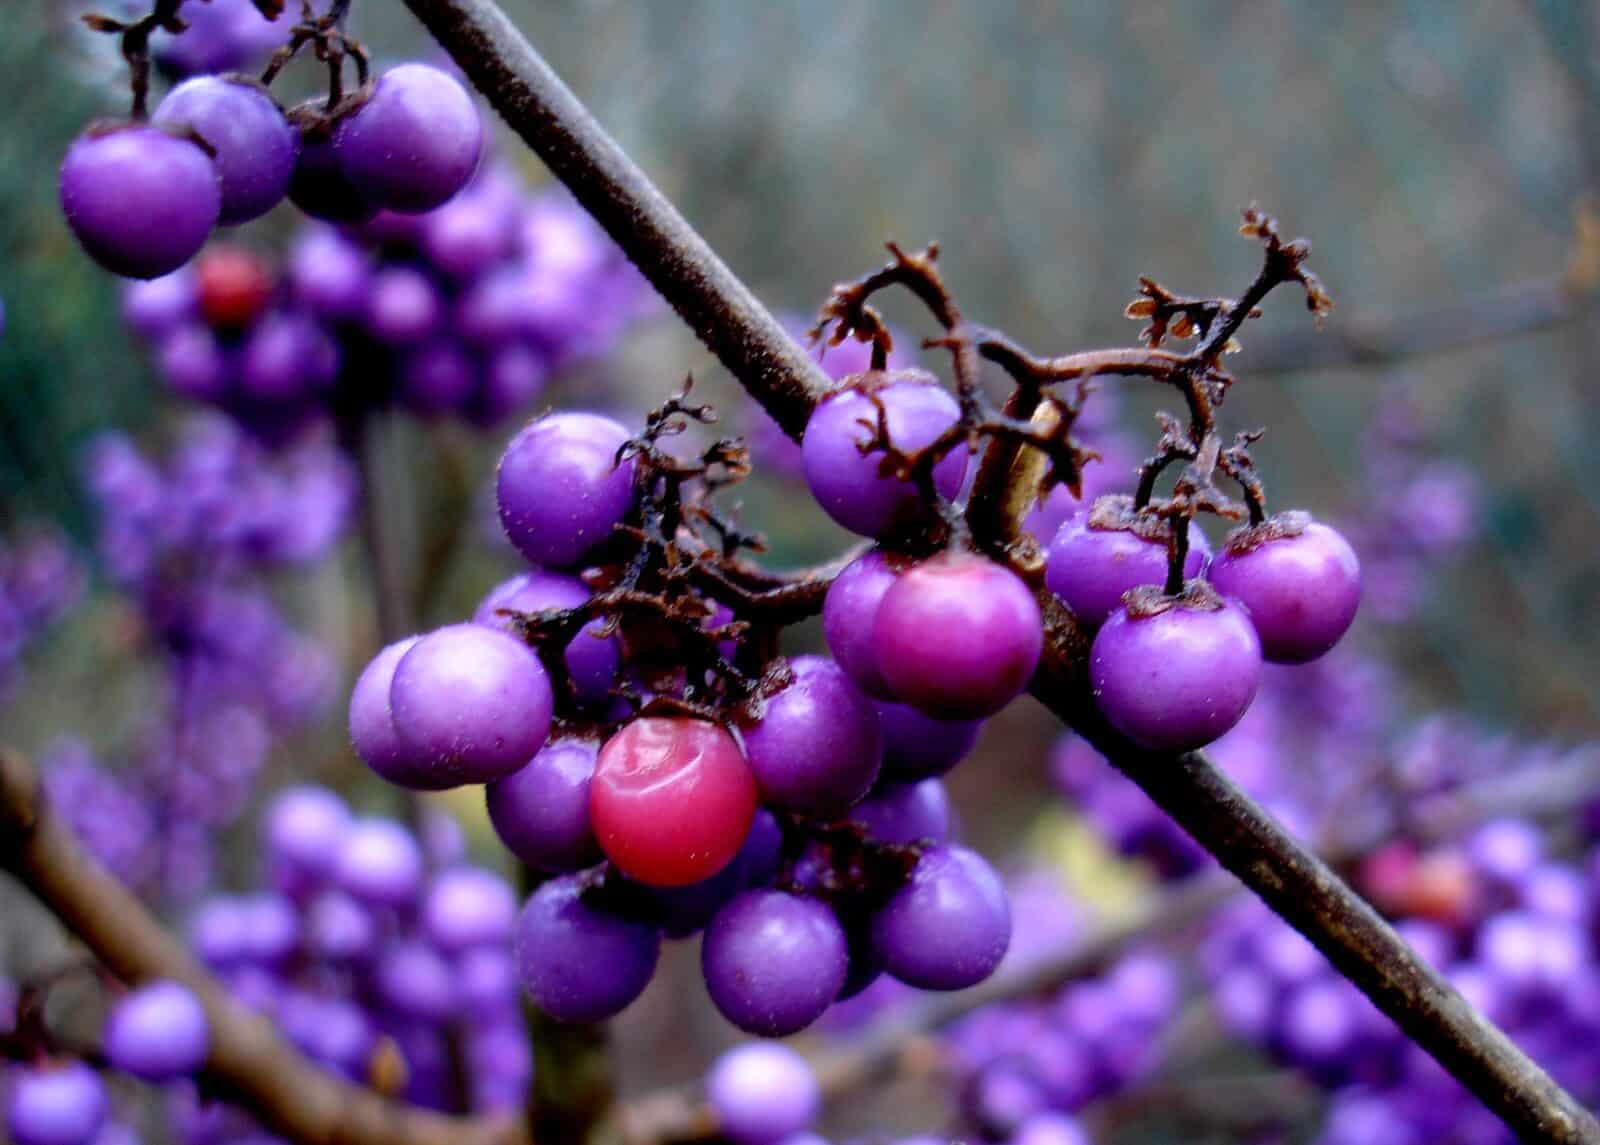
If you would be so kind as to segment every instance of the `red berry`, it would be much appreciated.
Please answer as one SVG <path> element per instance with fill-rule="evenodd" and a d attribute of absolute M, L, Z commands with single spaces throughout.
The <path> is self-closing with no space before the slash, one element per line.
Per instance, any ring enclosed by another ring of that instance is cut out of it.
<path fill-rule="evenodd" d="M 663 887 L 684 886 L 713 876 L 733 860 L 749 831 L 757 805 L 757 787 L 738 745 L 727 731 L 711 723 L 691 718 L 640 717 L 620 730 L 600 750 L 590 790 L 591 816 L 595 833 L 605 854 L 623 873 L 641 883 Z"/>
<path fill-rule="evenodd" d="M 271 299 L 274 285 L 272 273 L 263 260 L 249 251 L 236 246 L 213 245 L 197 260 L 198 304 L 207 322 L 218 327 L 241 328 L 251 324 L 263 313 Z"/>

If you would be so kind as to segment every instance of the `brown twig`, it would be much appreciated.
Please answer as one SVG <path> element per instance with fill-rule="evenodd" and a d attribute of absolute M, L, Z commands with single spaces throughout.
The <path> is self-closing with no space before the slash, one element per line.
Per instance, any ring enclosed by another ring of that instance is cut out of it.
<path fill-rule="evenodd" d="M 203 1092 L 247 1109 L 268 1131 L 307 1145 L 530 1145 L 530 1140 L 517 1121 L 450 1117 L 392 1101 L 345 1081 L 311 1063 L 277 1033 L 270 1022 L 240 1005 L 121 883 L 92 860 L 47 803 L 35 769 L 19 755 L 0 748 L 0 865 L 24 884 L 115 975 L 130 986 L 157 978 L 176 979 L 194 991 L 205 1007 L 211 1030 L 211 1049 L 200 1082 Z"/>

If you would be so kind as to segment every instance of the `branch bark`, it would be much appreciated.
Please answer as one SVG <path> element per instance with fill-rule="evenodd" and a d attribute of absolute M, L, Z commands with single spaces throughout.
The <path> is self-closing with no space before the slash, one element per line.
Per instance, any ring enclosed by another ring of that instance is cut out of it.
<path fill-rule="evenodd" d="M 1178 757 L 1144 753 L 1111 731 L 1094 711 L 1083 676 L 1085 636 L 1055 601 L 1047 599 L 1048 659 L 1034 685 L 1034 695 L 1085 736 L 1246 884 L 1313 942 L 1416 1041 L 1520 1134 L 1556 1142 L 1600 1142 L 1600 1124 L 1409 949 L 1374 910 L 1199 753 Z M 596 217 L 697 334 L 792 436 L 799 437 L 811 405 L 824 387 L 815 364 L 679 215 L 558 78 L 492 0 L 407 0 L 408 5 L 496 109 Z"/>
<path fill-rule="evenodd" d="M 212 1046 L 200 1081 L 203 1091 L 248 1110 L 269 1132 L 306 1145 L 533 1145 L 517 1121 L 448 1117 L 384 1098 L 372 1090 L 347 1083 L 308 1060 L 279 1035 L 268 1020 L 243 1007 L 119 881 L 88 856 L 45 799 L 34 767 L 18 754 L 0 749 L 0 865 L 24 884 L 117 977 L 130 985 L 161 978 L 178 980 L 193 990 L 207 1010 Z"/>

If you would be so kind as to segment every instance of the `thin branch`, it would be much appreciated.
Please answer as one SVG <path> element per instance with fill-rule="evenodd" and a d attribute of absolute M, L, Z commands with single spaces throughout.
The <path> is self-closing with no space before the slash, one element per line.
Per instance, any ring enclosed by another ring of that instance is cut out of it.
<path fill-rule="evenodd" d="M 372 1090 L 350 1084 L 310 1062 L 280 1036 L 269 1021 L 242 1006 L 123 885 L 88 856 L 45 799 L 35 768 L 19 755 L 0 748 L 0 865 L 26 886 L 116 976 L 130 986 L 154 979 L 176 979 L 192 989 L 205 1007 L 211 1030 L 211 1050 L 199 1082 L 204 1093 L 244 1108 L 270 1132 L 306 1145 L 532 1145 L 522 1126 L 513 1119 L 494 1120 L 445 1116 L 387 1099 Z"/>

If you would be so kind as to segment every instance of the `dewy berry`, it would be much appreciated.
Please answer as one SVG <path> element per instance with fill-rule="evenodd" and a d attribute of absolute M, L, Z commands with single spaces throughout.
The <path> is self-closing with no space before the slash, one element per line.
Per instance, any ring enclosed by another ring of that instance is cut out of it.
<path fill-rule="evenodd" d="M 702 946 L 702 967 L 709 994 L 723 1016 L 744 1031 L 769 1037 L 786 1036 L 813 1023 L 838 996 L 844 985 L 848 966 L 848 951 L 844 931 L 825 903 L 775 890 L 743 893 L 718 912 L 707 929 Z"/>
<path fill-rule="evenodd" d="M 947 553 L 923 562 L 900 576 L 884 595 L 872 629 L 885 678 L 898 698 L 927 714 L 944 719 L 971 719 L 991 716 L 1024 691 L 1037 665 L 1043 642 L 1041 614 L 1030 590 L 1016 574 L 999 564 L 971 554 Z"/>
<path fill-rule="evenodd" d="M 829 648 L 838 664 L 864 693 L 877 699 L 892 699 L 893 695 L 879 662 L 878 647 L 874 637 L 874 623 L 883 597 L 898 575 L 896 559 L 878 549 L 860 556 L 844 568 L 828 588 L 822 614 L 824 632 Z"/>
<path fill-rule="evenodd" d="M 482 122 L 470 94 L 452 76 L 427 64 L 407 63 L 383 73 L 357 107 L 340 121 L 332 141 L 337 162 L 351 184 L 372 202 L 398 212 L 421 213 L 440 207 L 464 188 L 477 170 L 485 144 Z"/>
<path fill-rule="evenodd" d="M 590 814 L 590 787 L 595 770 L 599 744 L 588 738 L 556 738 L 542 748 L 524 767 L 488 785 L 486 792 L 487 811 L 494 830 L 507 849 L 530 868 L 543 871 L 574 871 L 595 865 L 603 858 L 593 832 Z"/>
<path fill-rule="evenodd" d="M 660 931 L 647 923 L 630 920 L 585 902 L 585 886 L 580 876 L 562 876 L 545 882 L 529 899 L 517 921 L 516 956 L 520 978 L 540 1010 L 563 1022 L 595 1022 L 616 1015 L 638 997 L 654 975 L 660 947 Z"/>
<path fill-rule="evenodd" d="M 299 140 L 285 113 L 262 86 L 234 77 L 199 76 L 178 85 L 162 101 L 151 118 L 155 124 L 193 133 L 209 146 L 221 185 L 220 222 L 225 225 L 239 224 L 261 216 L 284 199 L 298 158 Z"/>
<path fill-rule="evenodd" d="M 1115 612 L 1095 637 L 1090 654 L 1090 679 L 1097 708 L 1113 726 L 1143 747 L 1156 750 L 1192 750 L 1212 742 L 1237 723 L 1250 705 L 1261 677 L 1261 643 L 1242 609 L 1199 582 L 1193 582 L 1183 596 L 1171 599 L 1152 592 L 1134 593 L 1128 605 Z"/>
<path fill-rule="evenodd" d="M 390 710 L 399 744 L 419 764 L 431 787 L 439 788 L 497 780 L 522 767 L 545 742 L 551 726 L 553 698 L 548 678 L 534 651 L 505 633 L 476 624 L 456 624 L 426 635 L 407 651 L 396 664 L 390 689 Z"/>
<path fill-rule="evenodd" d="M 112 1008 L 104 1032 L 104 1051 L 108 1060 L 118 1069 L 148 1082 L 168 1082 L 193 1074 L 204 1064 L 210 1045 L 209 1024 L 203 1007 L 190 989 L 176 981 L 155 981 L 132 991 Z"/>
<path fill-rule="evenodd" d="M 70 228 L 88 253 L 111 272 L 131 278 L 151 279 L 173 272 L 197 254 L 218 222 L 222 204 L 221 182 L 214 162 L 196 142 L 148 124 L 94 126 L 70 146 L 60 172 L 60 202 Z"/>
<path fill-rule="evenodd" d="M 860 535 L 881 539 L 928 522 L 929 512 L 912 481 L 880 474 L 883 452 L 861 453 L 861 447 L 874 439 L 881 409 L 892 446 L 908 453 L 928 445 L 959 419 L 957 401 L 929 375 L 917 370 L 892 374 L 865 373 L 822 401 L 809 418 L 801 444 L 806 480 L 819 505 L 840 525 Z M 935 486 L 944 497 L 958 496 L 966 474 L 968 452 L 957 447 L 934 466 Z"/>
<path fill-rule="evenodd" d="M 927 850 L 917 862 L 910 880 L 873 919 L 871 932 L 874 951 L 886 971 L 907 984 L 930 990 L 962 989 L 982 981 L 995 970 L 1009 945 L 1011 930 L 1010 910 L 1003 883 L 984 858 L 962 847 L 942 846 Z"/>
<path fill-rule="evenodd" d="M 1338 532 L 1300 512 L 1280 514 L 1259 525 L 1235 530 L 1213 561 L 1206 577 L 1220 592 L 1243 605 L 1261 641 L 1263 657 L 1278 663 L 1304 663 L 1325 654 L 1339 641 L 1354 620 L 1361 598 L 1360 562 L 1350 545 Z"/>
<path fill-rule="evenodd" d="M 707 721 L 689 718 L 643 717 L 630 722 L 608 740 L 600 751 L 590 791 L 592 821 L 599 844 L 619 870 L 647 886 L 682 887 L 717 874 L 737 855 L 751 827 L 757 804 L 757 786 L 739 746 L 727 731 Z"/>
<path fill-rule="evenodd" d="M 559 413 L 534 420 L 513 439 L 501 459 L 497 477 L 497 496 L 500 519 L 509 539 L 532 563 L 559 568 L 576 566 L 607 540 L 633 507 L 635 466 L 633 460 L 618 461 L 618 452 L 629 439 L 629 431 L 610 418 L 584 413 Z"/>
<path fill-rule="evenodd" d="M 817 656 L 799 656 L 788 663 L 791 680 L 758 703 L 758 716 L 743 732 L 746 755 L 764 800 L 772 806 L 827 818 L 839 816 L 864 797 L 877 778 L 883 755 L 883 736 L 875 708 L 834 662 Z"/>

